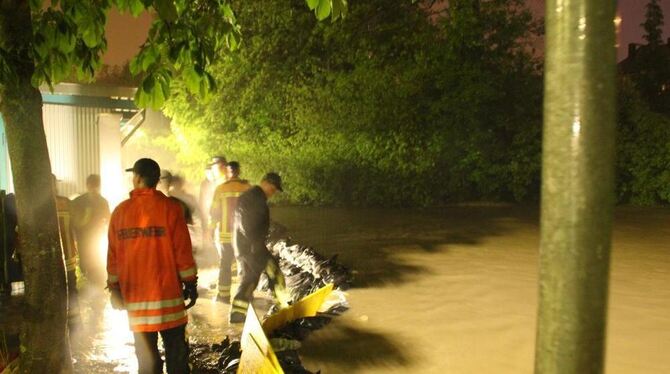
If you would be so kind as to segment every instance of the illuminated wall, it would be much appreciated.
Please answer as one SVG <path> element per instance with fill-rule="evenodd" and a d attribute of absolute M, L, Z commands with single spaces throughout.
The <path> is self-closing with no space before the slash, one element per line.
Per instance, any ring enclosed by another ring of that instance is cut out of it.
<path fill-rule="evenodd" d="M 85 192 L 86 188 L 85 183 L 87 175 L 100 173 L 100 159 L 98 121 L 98 115 L 109 111 L 109 109 L 47 104 L 43 106 L 43 119 L 49 153 L 53 172 L 59 180 L 58 184 L 59 194 L 70 197 Z"/>
<path fill-rule="evenodd" d="M 4 124 L 1 114 L 0 117 L 0 190 L 11 191 L 10 185 L 11 183 L 10 173 L 9 166 L 10 168 L 8 154 L 7 141 L 5 135 Z"/>
<path fill-rule="evenodd" d="M 122 184 L 121 146 L 120 133 L 122 114 L 132 115 L 137 110 L 132 99 L 136 89 L 127 87 L 112 87 L 63 83 L 55 86 L 54 93 L 46 88 L 42 88 L 43 106 L 42 112 L 48 149 L 52 170 L 59 180 L 58 184 L 59 194 L 64 196 L 73 197 L 86 191 L 86 177 L 91 174 L 102 174 L 103 194 L 112 202 L 116 203 L 121 195 L 127 196 L 127 191 Z M 0 116 L 0 189 L 13 190 L 2 121 Z"/>
<path fill-rule="evenodd" d="M 120 114 L 105 113 L 98 116 L 99 148 L 100 171 L 102 186 L 102 195 L 108 199 L 111 208 L 115 206 L 122 201 L 127 198 L 127 190 L 124 185 L 124 180 L 121 149 L 121 137 L 120 124 L 122 117 Z"/>

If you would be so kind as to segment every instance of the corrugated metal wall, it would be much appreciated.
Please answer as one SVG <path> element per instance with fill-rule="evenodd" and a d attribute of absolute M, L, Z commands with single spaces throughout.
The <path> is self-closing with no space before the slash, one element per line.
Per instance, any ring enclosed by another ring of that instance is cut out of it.
<path fill-rule="evenodd" d="M 53 172 L 60 181 L 58 185 L 60 195 L 70 196 L 84 192 L 86 188 L 85 179 L 90 174 L 100 174 L 100 162 L 98 120 L 98 114 L 109 112 L 110 109 L 46 104 L 43 107 L 44 124 L 51 163 Z"/>

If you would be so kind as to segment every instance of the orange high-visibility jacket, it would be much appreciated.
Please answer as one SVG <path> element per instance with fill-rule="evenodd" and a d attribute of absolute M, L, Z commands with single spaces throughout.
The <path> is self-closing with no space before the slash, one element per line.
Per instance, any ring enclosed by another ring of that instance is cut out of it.
<path fill-rule="evenodd" d="M 234 226 L 234 212 L 237 205 L 237 200 L 241 194 L 251 188 L 251 185 L 245 180 L 235 177 L 218 186 L 215 191 L 210 211 L 210 224 L 215 227 L 218 233 L 218 237 L 219 243 L 231 243 L 232 239 L 232 234 Z"/>
<path fill-rule="evenodd" d="M 72 219 L 71 201 L 66 197 L 60 196 L 56 196 L 57 215 L 58 215 L 59 228 L 62 244 L 64 258 L 66 267 L 66 271 L 75 271 L 78 263 L 77 257 L 78 253 L 74 238 L 74 229 Z"/>
<path fill-rule="evenodd" d="M 108 236 L 109 243 L 107 265 L 109 288 L 119 288 L 128 312 L 130 327 L 135 332 L 149 332 L 165 330 L 187 323 L 181 283 L 195 280 L 197 274 L 188 230 L 180 204 L 153 188 L 132 190 L 130 199 L 123 202 L 115 209 L 111 217 Z"/>

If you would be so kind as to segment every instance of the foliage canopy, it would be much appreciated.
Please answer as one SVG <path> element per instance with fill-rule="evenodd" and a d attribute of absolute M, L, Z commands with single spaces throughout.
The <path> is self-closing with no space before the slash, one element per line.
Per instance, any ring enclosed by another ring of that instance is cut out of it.
<path fill-rule="evenodd" d="M 241 162 L 248 178 L 255 179 L 271 168 L 284 173 L 288 186 L 285 198 L 293 203 L 399 205 L 424 205 L 464 199 L 497 199 L 520 200 L 537 198 L 539 187 L 539 159 L 541 119 L 541 79 L 530 41 L 540 30 L 521 0 L 505 0 L 490 2 L 452 1 L 447 9 L 430 8 L 431 1 L 380 0 L 350 1 L 347 18 L 333 25 L 320 24 L 301 10 L 300 0 L 253 3 L 235 1 L 231 3 L 245 37 L 245 48 L 219 58 L 211 70 L 219 85 L 209 101 L 198 100 L 183 83 L 177 86 L 164 111 L 174 119 L 175 148 L 182 150 L 181 160 L 199 172 L 208 154 L 222 153 Z"/>
<path fill-rule="evenodd" d="M 169 96 L 173 78 L 177 76 L 186 83 L 189 91 L 202 97 L 215 89 L 216 83 L 208 68 L 220 55 L 228 51 L 237 49 L 241 42 L 240 27 L 228 0 L 53 0 L 49 1 L 31 0 L 32 26 L 32 42 L 22 47 L 28 50 L 21 53 L 0 48 L 0 82 L 6 82 L 16 78 L 17 58 L 31 59 L 35 68 L 32 78 L 33 86 L 38 87 L 44 83 L 52 86 L 75 73 L 79 80 L 93 79 L 97 70 L 101 67 L 101 58 L 107 47 L 105 32 L 107 13 L 111 7 L 116 7 L 122 12 L 128 12 L 136 16 L 144 12 L 152 12 L 155 16 L 146 41 L 138 54 L 130 63 L 130 73 L 142 77 L 136 97 L 138 105 L 144 107 L 160 108 Z M 330 16 L 334 20 L 346 16 L 346 0 L 307 0 L 302 3 L 312 9 L 320 20 Z"/>

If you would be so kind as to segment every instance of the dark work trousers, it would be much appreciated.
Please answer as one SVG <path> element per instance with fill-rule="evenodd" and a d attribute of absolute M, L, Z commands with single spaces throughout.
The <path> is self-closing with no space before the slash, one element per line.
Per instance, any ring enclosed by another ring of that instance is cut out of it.
<path fill-rule="evenodd" d="M 233 248 L 231 243 L 216 243 L 220 256 L 220 264 L 218 286 L 218 295 L 221 297 L 225 297 L 230 298 L 232 278 L 232 267 L 235 257 Z"/>
<path fill-rule="evenodd" d="M 165 349 L 167 372 L 169 374 L 187 374 L 191 372 L 188 364 L 189 348 L 185 335 L 185 330 L 186 324 L 174 328 L 160 331 L 161 338 Z M 158 332 L 135 332 L 134 335 L 136 355 L 138 360 L 138 374 L 163 374 L 163 363 L 158 350 Z"/>
<path fill-rule="evenodd" d="M 249 305 L 253 299 L 253 293 L 257 286 L 262 272 L 265 272 L 268 278 L 270 288 L 275 297 L 279 289 L 285 290 L 285 280 L 283 275 L 276 260 L 268 253 L 256 254 L 255 258 L 246 258 L 242 256 L 238 258 L 238 265 L 241 281 L 232 303 L 231 313 L 236 312 L 246 314 Z"/>

